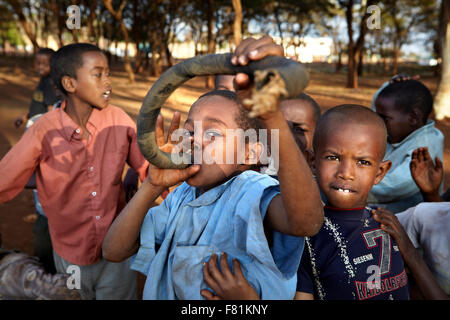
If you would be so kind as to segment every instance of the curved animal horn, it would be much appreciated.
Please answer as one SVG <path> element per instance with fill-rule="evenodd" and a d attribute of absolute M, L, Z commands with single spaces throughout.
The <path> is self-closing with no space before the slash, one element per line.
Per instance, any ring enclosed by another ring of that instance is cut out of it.
<path fill-rule="evenodd" d="M 252 61 L 246 66 L 235 66 L 231 64 L 231 53 L 225 54 L 214 54 L 202 55 L 191 58 L 177 64 L 166 71 L 154 84 L 145 97 L 137 121 L 137 138 L 140 149 L 145 158 L 151 163 L 158 167 L 169 169 L 173 168 L 180 169 L 186 168 L 189 165 L 183 163 L 177 164 L 172 161 L 170 153 L 165 153 L 158 148 L 155 135 L 156 121 L 161 108 L 163 104 L 174 90 L 188 80 L 196 76 L 245 73 L 252 77 L 255 70 L 275 69 L 284 81 L 286 89 L 288 93 L 288 98 L 292 98 L 302 93 L 308 82 L 308 76 L 305 68 L 299 63 L 283 57 L 275 56 L 270 56 L 258 61 Z"/>

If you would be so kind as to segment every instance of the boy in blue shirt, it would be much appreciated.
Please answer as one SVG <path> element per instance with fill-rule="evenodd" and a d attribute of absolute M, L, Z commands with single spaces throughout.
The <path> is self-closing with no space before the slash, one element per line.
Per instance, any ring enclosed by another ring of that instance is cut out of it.
<path fill-rule="evenodd" d="M 392 168 L 381 182 L 373 187 L 367 200 L 370 205 L 383 207 L 395 213 L 405 210 L 416 205 L 424 200 L 419 189 L 412 178 L 409 166 L 413 151 L 420 147 L 427 147 L 432 158 L 443 158 L 443 135 L 434 125 L 434 121 L 428 119 L 433 107 L 433 99 L 430 90 L 418 80 L 405 80 L 391 83 L 379 93 L 375 101 L 376 112 L 384 119 L 388 133 L 388 141 L 385 158 L 383 159 L 392 161 Z"/>
<path fill-rule="evenodd" d="M 300 151 L 280 110 L 262 116 L 257 120 L 247 118 L 248 113 L 232 91 L 217 90 L 200 97 L 192 106 L 184 127 L 191 139 L 193 152 L 200 148 L 205 149 L 215 144 L 215 151 L 224 155 L 237 147 L 234 143 L 223 143 L 229 129 L 259 129 L 262 121 L 267 130 L 279 129 L 279 156 L 280 162 L 279 181 L 251 170 L 252 159 L 257 161 L 263 147 L 260 143 L 246 142 L 244 161 L 224 164 L 216 162 L 193 165 L 183 170 L 172 170 L 150 166 L 148 178 L 112 225 L 103 243 L 103 256 L 112 261 L 120 261 L 136 253 L 132 267 L 147 275 L 143 299 L 202 299 L 201 291 L 207 288 L 203 278 L 203 265 L 221 252 L 227 252 L 229 260 L 236 259 L 242 262 L 242 271 L 262 299 L 292 299 L 295 293 L 296 272 L 303 249 L 303 236 L 315 234 L 320 227 L 323 217 L 319 192 L 308 166 Z M 153 200 L 166 188 L 180 181 L 186 181 L 171 193 L 160 206 L 148 210 Z M 192 135 L 195 123 L 201 121 L 204 134 L 200 140 L 196 134 Z M 175 142 L 171 141 L 160 147 L 165 152 L 171 151 Z M 178 128 L 179 117 L 175 117 L 171 128 Z M 162 132 L 162 117 L 160 117 L 158 131 Z M 309 195 L 298 201 L 298 193 Z"/>

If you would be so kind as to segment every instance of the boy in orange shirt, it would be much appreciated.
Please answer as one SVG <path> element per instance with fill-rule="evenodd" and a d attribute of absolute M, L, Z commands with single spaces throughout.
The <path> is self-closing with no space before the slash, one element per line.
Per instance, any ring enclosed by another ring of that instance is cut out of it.
<path fill-rule="evenodd" d="M 111 264 L 101 257 L 101 247 L 104 236 L 115 217 L 125 205 L 125 194 L 121 179 L 124 166 L 126 162 L 138 173 L 141 180 L 145 178 L 148 166 L 137 145 L 135 122 L 122 110 L 109 104 L 112 87 L 106 55 L 97 47 L 90 44 L 79 43 L 65 46 L 58 50 L 51 59 L 51 76 L 61 92 L 66 96 L 61 108 L 45 114 L 31 127 L 0 162 L 0 203 L 13 199 L 24 187 L 33 172 L 36 171 L 37 188 L 42 206 L 48 217 L 49 229 L 53 244 L 56 269 L 60 273 L 65 273 L 70 265 L 78 265 L 80 272 L 80 293 L 83 299 L 137 299 L 136 284 L 136 273 L 130 270 L 128 261 L 118 264 Z"/>

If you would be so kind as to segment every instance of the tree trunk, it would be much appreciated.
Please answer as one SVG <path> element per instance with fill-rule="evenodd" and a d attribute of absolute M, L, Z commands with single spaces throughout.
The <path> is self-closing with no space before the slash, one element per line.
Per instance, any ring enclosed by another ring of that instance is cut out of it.
<path fill-rule="evenodd" d="M 140 45 L 139 41 L 138 43 L 137 41 L 135 45 L 136 49 L 135 66 L 135 73 L 138 74 L 142 72 L 143 70 L 143 56 L 142 52 L 139 47 Z"/>
<path fill-rule="evenodd" d="M 393 56 L 392 71 L 392 75 L 394 75 L 398 74 L 398 61 L 400 49 L 398 45 L 394 44 Z"/>
<path fill-rule="evenodd" d="M 372 0 L 367 0 L 366 4 L 363 8 L 363 15 L 359 27 L 359 35 L 355 44 L 353 38 L 352 22 L 353 18 L 352 12 L 353 4 L 353 0 L 349 0 L 346 6 L 346 11 L 347 31 L 349 39 L 348 51 L 348 55 L 349 59 L 348 64 L 347 87 L 356 89 L 358 86 L 358 74 L 357 61 L 362 53 L 364 46 L 364 39 L 368 29 L 367 22 L 369 15 L 366 8 L 375 2 Z"/>
<path fill-rule="evenodd" d="M 235 16 L 233 26 L 233 32 L 235 48 L 239 45 L 242 40 L 242 17 L 243 19 L 241 0 L 232 0 L 233 10 L 234 8 Z"/>
<path fill-rule="evenodd" d="M 214 0 L 208 0 L 207 3 L 207 13 L 208 29 L 207 33 L 208 49 L 208 54 L 211 54 L 215 52 L 215 40 L 213 32 L 214 26 Z M 208 88 L 213 88 L 214 86 L 214 76 L 208 76 L 206 77 L 205 78 L 205 87 Z"/>
<path fill-rule="evenodd" d="M 342 50 L 339 50 L 338 53 L 338 60 L 336 66 L 336 73 L 340 72 L 342 68 Z"/>
<path fill-rule="evenodd" d="M 135 76 L 132 69 L 130 61 L 128 55 L 128 51 L 129 39 L 128 32 L 124 23 L 122 19 L 120 21 L 120 25 L 122 33 L 124 37 L 125 44 L 124 59 L 124 63 L 125 71 L 127 72 L 130 84 L 131 83 L 135 83 Z"/>
<path fill-rule="evenodd" d="M 445 118 L 450 118 L 450 1 L 443 0 L 441 7 L 440 31 L 442 56 L 441 78 L 438 91 L 435 97 L 434 108 L 435 116 L 436 120 L 442 120 Z"/>
<path fill-rule="evenodd" d="M 352 10 L 353 6 L 353 0 L 349 0 L 347 4 L 346 12 L 347 32 L 349 41 L 348 44 L 348 62 L 347 85 L 348 88 L 357 88 L 357 75 L 355 65 L 356 62 L 355 55 L 352 24 L 353 20 Z"/>
<path fill-rule="evenodd" d="M 135 78 L 128 55 L 128 49 L 129 39 L 128 32 L 125 25 L 123 21 L 123 10 L 126 4 L 126 0 L 122 0 L 122 1 L 118 10 L 114 10 L 112 4 L 112 0 L 103 0 L 104 5 L 113 17 L 119 22 L 121 31 L 123 35 L 125 43 L 124 60 L 124 68 L 128 75 L 129 80 L 130 84 L 135 82 Z"/>
<path fill-rule="evenodd" d="M 79 30 L 75 28 L 74 27 L 71 31 L 73 39 L 73 42 L 78 43 L 78 37 L 80 30 Z M 78 4 L 76 0 L 72 0 L 72 5 L 78 5 Z M 82 11 L 81 13 L 80 11 L 81 15 L 83 15 Z"/>
<path fill-rule="evenodd" d="M 90 12 L 88 18 L 87 29 L 87 33 L 88 41 L 97 43 L 98 40 L 98 36 L 94 27 L 94 22 L 97 18 L 95 10 L 96 10 L 97 6 L 97 0 L 93 0 L 89 1 L 89 8 Z"/>
<path fill-rule="evenodd" d="M 364 50 L 360 50 L 359 55 L 358 63 L 357 72 L 358 77 L 362 76 L 363 72 L 363 66 L 364 54 Z"/>
<path fill-rule="evenodd" d="M 158 31 L 156 30 L 151 30 L 150 35 L 150 41 L 151 63 L 151 67 L 150 74 L 153 76 L 159 77 L 162 73 L 162 69 L 160 64 L 160 60 L 158 56 L 157 57 L 160 46 L 160 39 L 158 36 Z"/>

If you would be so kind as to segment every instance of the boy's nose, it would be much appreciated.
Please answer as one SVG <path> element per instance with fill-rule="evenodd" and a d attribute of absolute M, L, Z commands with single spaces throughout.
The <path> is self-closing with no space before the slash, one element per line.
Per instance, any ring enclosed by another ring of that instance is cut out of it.
<path fill-rule="evenodd" d="M 194 136 L 190 136 L 189 141 L 190 139 L 191 153 L 191 159 L 192 163 L 197 164 L 201 164 L 202 162 L 202 151 L 201 140 L 200 142 L 195 139 Z"/>
<path fill-rule="evenodd" d="M 337 176 L 342 179 L 347 180 L 353 180 L 354 178 L 354 169 L 353 165 L 349 162 L 341 162 L 341 164 L 338 169 Z"/>
<path fill-rule="evenodd" d="M 109 75 L 105 75 L 104 78 L 104 84 L 109 87 L 111 86 L 111 77 Z"/>

